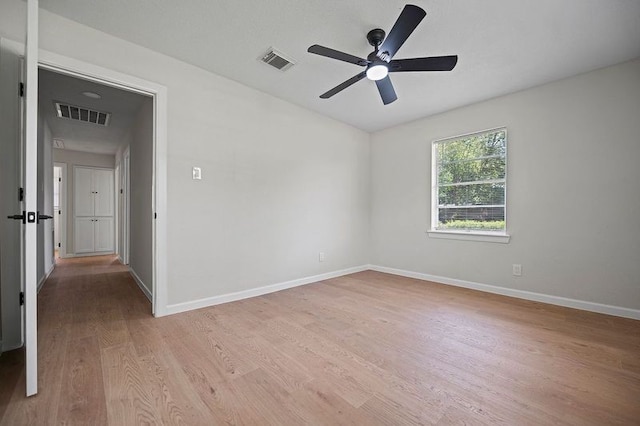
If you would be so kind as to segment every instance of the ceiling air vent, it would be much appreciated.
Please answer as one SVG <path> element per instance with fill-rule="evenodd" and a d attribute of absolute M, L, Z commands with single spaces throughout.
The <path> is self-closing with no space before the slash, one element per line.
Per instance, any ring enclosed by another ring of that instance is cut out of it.
<path fill-rule="evenodd" d="M 82 122 L 95 124 L 103 126 L 108 126 L 111 114 L 106 112 L 102 112 L 83 107 L 70 105 L 59 102 L 55 102 L 56 111 L 59 118 L 63 118 Z"/>
<path fill-rule="evenodd" d="M 295 61 L 278 51 L 272 48 L 271 48 L 259 59 L 264 63 L 269 65 L 281 71 L 285 71 L 290 68 L 295 64 Z"/>
<path fill-rule="evenodd" d="M 62 139 L 53 139 L 53 147 L 59 149 L 64 149 L 64 143 Z"/>

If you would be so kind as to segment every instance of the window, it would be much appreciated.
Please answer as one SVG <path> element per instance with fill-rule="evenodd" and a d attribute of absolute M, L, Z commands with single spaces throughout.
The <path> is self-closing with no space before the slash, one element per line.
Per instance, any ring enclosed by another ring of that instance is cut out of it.
<path fill-rule="evenodd" d="M 507 137 L 505 128 L 487 131 L 432 142 L 432 221 L 431 232 L 483 234 L 506 236 L 506 149 Z"/>

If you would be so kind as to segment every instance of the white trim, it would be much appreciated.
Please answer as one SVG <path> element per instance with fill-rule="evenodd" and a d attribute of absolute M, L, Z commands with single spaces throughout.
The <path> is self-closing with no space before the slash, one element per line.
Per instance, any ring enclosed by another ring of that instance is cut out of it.
<path fill-rule="evenodd" d="M 216 305 L 245 299 L 275 292 L 287 289 L 317 282 L 355 273 L 364 271 L 370 268 L 367 264 L 362 266 L 354 267 L 336 271 L 293 280 L 261 287 L 249 289 L 241 291 L 176 304 L 168 305 L 165 314 L 169 315 L 193 310 Z"/>
<path fill-rule="evenodd" d="M 504 129 L 506 132 L 507 126 L 505 125 L 499 126 L 490 128 L 483 130 L 470 132 L 452 136 L 440 138 L 438 139 L 432 140 L 432 143 L 445 142 L 456 140 L 462 138 L 478 135 L 480 134 L 493 132 Z"/>
<path fill-rule="evenodd" d="M 443 239 L 457 240 L 476 241 L 507 244 L 510 240 L 510 235 L 506 234 L 497 234 L 468 231 L 461 231 L 431 230 L 426 231 L 430 238 Z"/>
<path fill-rule="evenodd" d="M 509 142 L 507 126 L 502 126 L 489 129 L 440 139 L 432 140 L 431 145 L 431 207 L 430 211 L 431 217 L 431 224 L 428 232 L 431 237 L 431 232 L 436 232 L 439 216 L 439 205 L 438 207 L 439 191 L 437 165 L 438 159 L 436 146 L 438 143 L 447 142 L 471 136 L 501 131 L 503 130 L 505 134 L 505 153 L 504 158 L 505 166 L 504 185 L 504 210 L 505 234 L 508 229 L 508 208 L 507 204 L 508 198 L 508 185 L 507 180 L 509 172 L 508 167 L 508 148 Z M 434 238 L 452 239 L 478 241 L 495 242 L 508 243 L 509 239 L 507 235 L 506 241 L 493 238 L 487 239 L 482 239 L 470 237 L 440 236 L 433 235 Z"/>
<path fill-rule="evenodd" d="M 163 86 L 158 86 L 154 98 L 154 155 L 155 165 L 152 178 L 153 194 L 152 206 L 154 214 L 152 237 L 152 256 L 154 260 L 154 266 L 152 270 L 152 289 L 154 300 L 152 307 L 152 314 L 157 317 L 167 315 L 168 295 L 168 274 L 167 270 L 168 258 L 167 248 L 169 244 L 167 226 L 168 220 L 167 185 L 167 133 L 168 111 L 167 89 Z"/>
<path fill-rule="evenodd" d="M 152 310 L 156 317 L 167 315 L 167 305 L 168 284 L 167 273 L 167 248 L 168 244 L 167 221 L 168 216 L 167 197 L 167 142 L 168 134 L 167 125 L 168 91 L 166 87 L 153 82 L 105 68 L 83 61 L 40 49 L 39 54 L 39 64 L 41 68 L 69 75 L 153 97 L 154 107 L 154 165 L 152 189 L 153 211 L 158 215 L 153 224 L 153 243 L 152 252 L 153 262 L 152 275 L 153 297 Z"/>
<path fill-rule="evenodd" d="M 115 251 L 104 251 L 102 252 L 98 252 L 78 253 L 74 253 L 72 254 L 68 253 L 65 258 L 75 258 L 86 257 L 103 256 L 112 255 L 116 254 Z"/>
<path fill-rule="evenodd" d="M 50 268 L 43 276 L 38 283 L 37 288 L 37 292 L 39 293 L 42 287 L 51 274 L 55 268 L 55 264 L 56 263 L 52 264 Z"/>
<path fill-rule="evenodd" d="M 120 163 L 116 162 L 114 170 L 114 251 L 120 259 L 120 252 L 119 247 L 120 241 L 120 231 L 119 233 L 120 220 L 121 220 L 119 212 L 120 206 L 120 187 L 121 183 L 120 176 Z"/>
<path fill-rule="evenodd" d="M 127 265 L 129 264 L 130 248 L 130 191 L 131 187 L 130 182 L 130 145 L 127 146 L 122 155 L 122 162 L 121 177 L 124 182 L 124 193 L 122 211 L 122 235 L 123 239 L 122 244 L 122 263 Z"/>
<path fill-rule="evenodd" d="M 582 310 L 622 317 L 640 320 L 640 310 L 574 299 L 557 296 L 514 289 L 456 279 L 422 273 L 392 268 L 374 265 L 369 265 L 369 269 L 374 271 L 412 278 L 465 288 L 522 299 Z"/>
<path fill-rule="evenodd" d="M 131 268 L 129 268 L 129 272 L 140 289 L 144 294 L 151 303 L 152 301 L 152 295 L 144 283 L 134 270 Z"/>
<path fill-rule="evenodd" d="M 58 220 L 59 226 L 59 233 L 60 247 L 53 247 L 58 249 L 58 256 L 61 258 L 65 258 L 67 254 L 67 215 L 68 205 L 67 192 L 68 182 L 67 169 L 68 165 L 64 162 L 54 162 L 54 167 L 58 167 L 61 168 L 61 185 L 59 185 L 59 208 L 62 212 L 59 216 Z"/>

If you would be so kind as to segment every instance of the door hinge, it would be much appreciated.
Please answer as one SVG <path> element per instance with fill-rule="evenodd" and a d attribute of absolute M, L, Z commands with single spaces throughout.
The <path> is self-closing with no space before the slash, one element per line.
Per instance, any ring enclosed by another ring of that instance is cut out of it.
<path fill-rule="evenodd" d="M 24 97 L 24 83 L 20 82 L 19 85 L 19 95 L 20 97 Z"/>
<path fill-rule="evenodd" d="M 20 306 L 24 305 L 24 296 L 25 298 L 24 292 L 20 292 L 19 296 L 19 300 Z"/>
<path fill-rule="evenodd" d="M 61 248 L 61 243 L 58 243 L 58 247 Z"/>
<path fill-rule="evenodd" d="M 154 212 L 154 219 L 157 219 L 157 213 Z"/>
<path fill-rule="evenodd" d="M 18 193 L 19 191 L 19 201 L 23 201 L 24 199 L 24 188 L 20 187 Z"/>
<path fill-rule="evenodd" d="M 60 211 L 59 209 L 58 214 L 61 215 L 61 210 Z"/>
<path fill-rule="evenodd" d="M 59 176 L 58 181 L 61 182 L 62 180 L 61 176 L 60 178 Z"/>

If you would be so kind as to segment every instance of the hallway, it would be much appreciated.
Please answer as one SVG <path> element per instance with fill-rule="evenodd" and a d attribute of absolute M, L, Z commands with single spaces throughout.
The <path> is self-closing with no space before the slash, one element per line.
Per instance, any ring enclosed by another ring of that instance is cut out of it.
<path fill-rule="evenodd" d="M 39 395 L 28 399 L 24 398 L 23 351 L 18 350 L 3 354 L 0 360 L 0 423 L 9 425 L 62 423 L 66 421 L 77 424 L 104 424 L 106 419 L 106 412 L 100 355 L 102 350 L 131 342 L 132 337 L 129 328 L 140 321 L 152 320 L 151 305 L 129 274 L 127 266 L 121 264 L 114 255 L 58 259 L 55 270 L 44 284 L 38 295 L 38 313 Z"/>

